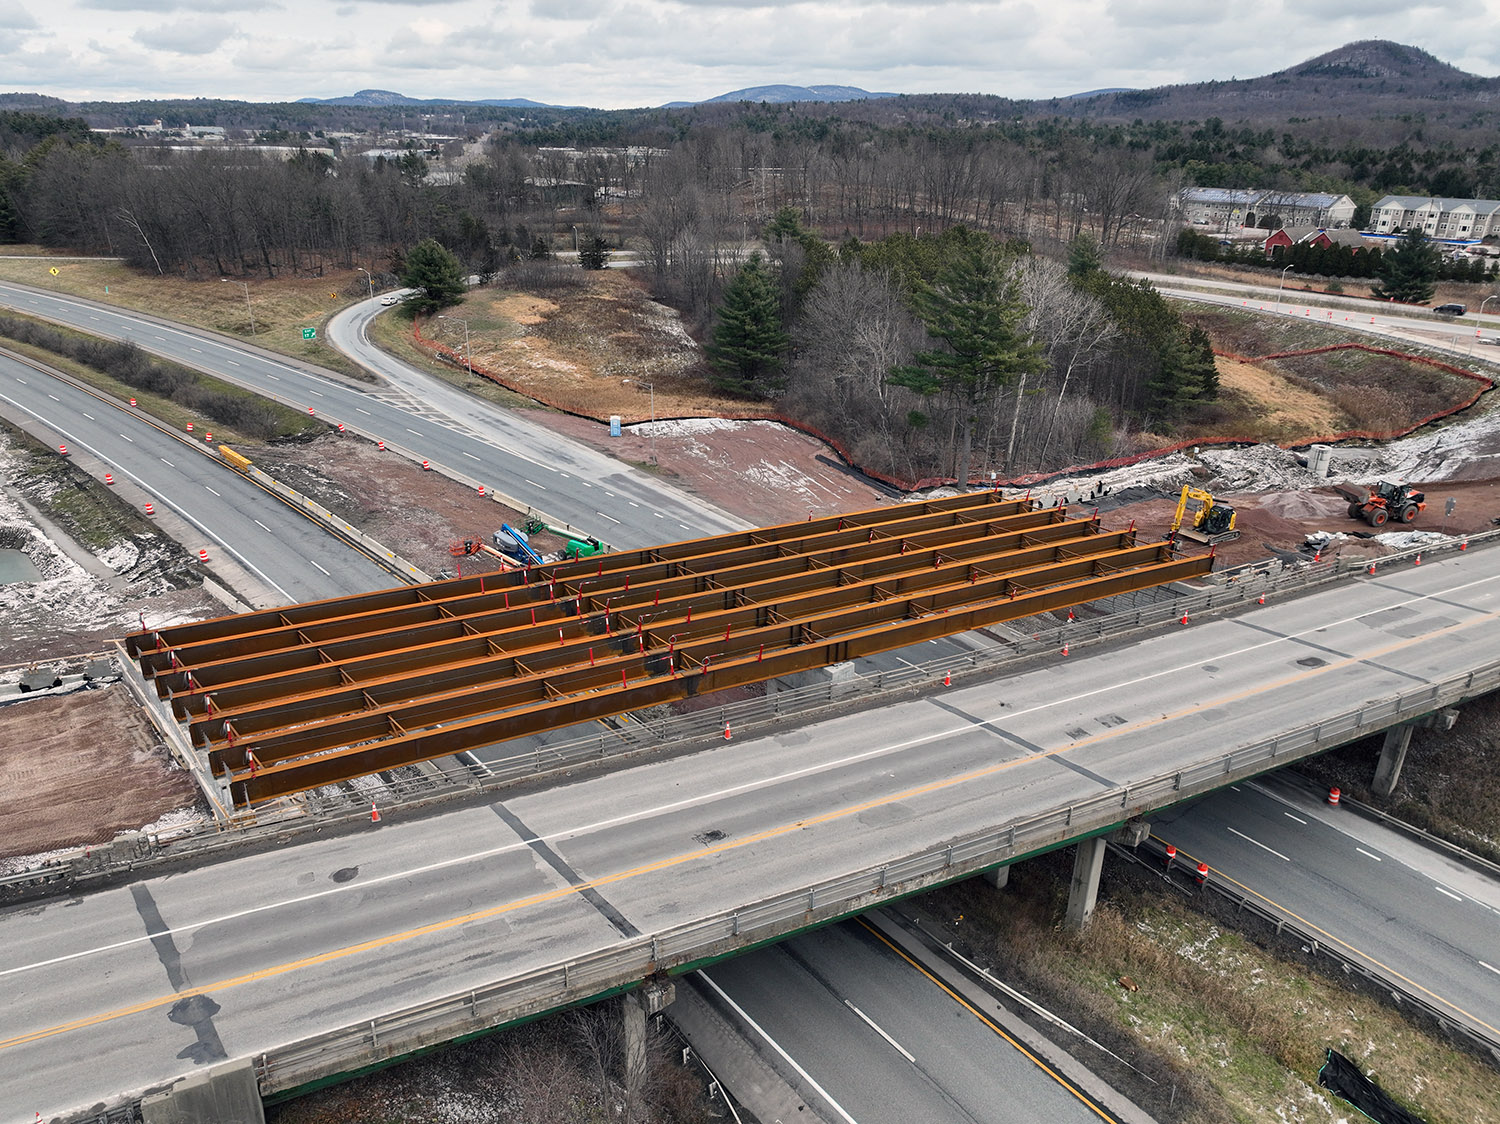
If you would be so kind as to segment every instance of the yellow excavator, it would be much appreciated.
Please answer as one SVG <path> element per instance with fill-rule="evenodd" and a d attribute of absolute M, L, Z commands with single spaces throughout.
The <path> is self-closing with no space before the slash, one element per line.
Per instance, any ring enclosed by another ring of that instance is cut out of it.
<path fill-rule="evenodd" d="M 1216 503 L 1210 492 L 1184 485 L 1167 538 L 1170 542 L 1182 538 L 1209 545 L 1216 545 L 1237 540 L 1241 534 L 1236 528 L 1236 514 L 1234 508 L 1224 503 Z M 1182 527 L 1190 499 L 1200 505 L 1193 514 L 1191 526 L 1187 528 Z"/>

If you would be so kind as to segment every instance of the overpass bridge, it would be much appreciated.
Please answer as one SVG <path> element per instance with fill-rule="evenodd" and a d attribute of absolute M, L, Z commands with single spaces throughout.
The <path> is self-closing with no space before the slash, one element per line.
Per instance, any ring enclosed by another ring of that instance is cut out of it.
<path fill-rule="evenodd" d="M 1337 582 L 1293 600 L 1274 596 L 1237 616 L 1170 628 L 1133 643 L 1040 660 L 1003 678 L 952 686 L 672 758 L 488 794 L 481 803 L 223 861 L 0 915 L 0 973 L 9 997 L 0 1044 L 0 1084 L 8 1103 L 47 1114 L 114 1101 L 220 1060 L 250 1064 L 261 1095 L 270 1097 L 420 1048 L 662 978 L 895 898 L 1070 843 L 1100 838 L 1131 819 L 1488 691 L 1500 683 L 1500 551 L 1472 549 Z M 1473 992 L 1461 1010 L 1489 1034 L 1500 1033 L 1500 997 Z"/>

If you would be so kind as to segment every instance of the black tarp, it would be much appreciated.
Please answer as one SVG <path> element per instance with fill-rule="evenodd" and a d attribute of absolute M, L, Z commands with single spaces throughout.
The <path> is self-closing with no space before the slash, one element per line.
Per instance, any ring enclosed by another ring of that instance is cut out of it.
<path fill-rule="evenodd" d="M 1330 1048 L 1327 1052 L 1327 1058 L 1318 1075 L 1318 1083 L 1337 1094 L 1378 1124 L 1425 1124 L 1422 1120 L 1400 1106 L 1372 1081 L 1349 1059 Z"/>

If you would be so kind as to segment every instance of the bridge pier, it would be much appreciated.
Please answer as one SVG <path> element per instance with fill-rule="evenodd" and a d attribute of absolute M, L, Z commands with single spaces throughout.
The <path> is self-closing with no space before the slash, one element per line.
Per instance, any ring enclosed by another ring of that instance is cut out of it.
<path fill-rule="evenodd" d="M 179 1079 L 169 1089 L 146 1096 L 141 1103 L 141 1117 L 145 1124 L 264 1124 L 265 1116 L 252 1061 L 247 1058 L 208 1068 Z"/>
<path fill-rule="evenodd" d="M 1012 864 L 1005 864 L 983 873 L 984 880 L 997 889 L 1004 889 L 1008 884 Z"/>
<path fill-rule="evenodd" d="M 1077 930 L 1084 928 L 1094 912 L 1107 839 L 1101 836 L 1079 841 L 1075 848 L 1075 858 L 1065 918 L 1068 927 Z"/>
<path fill-rule="evenodd" d="M 670 979 L 652 978 L 642 987 L 625 994 L 620 999 L 621 1022 L 624 1041 L 624 1080 L 627 1099 L 632 1104 L 637 1104 L 648 1072 L 647 1039 L 647 1017 L 661 1014 L 675 999 L 675 985 Z"/>
<path fill-rule="evenodd" d="M 1413 730 L 1419 728 L 1451 729 L 1455 723 L 1458 715 L 1458 709 L 1449 707 L 1417 720 L 1392 727 L 1386 731 L 1371 790 L 1382 796 L 1390 796 L 1398 782 Z"/>

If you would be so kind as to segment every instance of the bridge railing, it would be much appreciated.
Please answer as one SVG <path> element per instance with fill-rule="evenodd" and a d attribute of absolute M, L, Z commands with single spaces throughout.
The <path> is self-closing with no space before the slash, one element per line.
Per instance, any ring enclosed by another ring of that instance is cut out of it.
<path fill-rule="evenodd" d="M 1039 620 L 1016 622 L 991 648 L 863 674 L 852 673 L 824 682 L 687 713 L 650 712 L 628 715 L 586 735 L 519 750 L 512 755 L 469 767 L 412 767 L 382 775 L 375 795 L 383 813 L 420 809 L 462 795 L 497 791 L 516 781 L 673 743 L 751 734 L 792 717 L 808 718 L 826 710 L 909 696 L 943 681 L 987 678 L 1046 653 L 1085 648 L 1190 620 L 1300 593 L 1338 581 L 1363 580 L 1426 559 L 1500 541 L 1500 530 L 1374 558 L 1344 559 L 1336 553 L 1317 561 L 1256 563 L 1217 573 L 1207 588 L 1168 587 L 1157 602 L 1127 595 L 1092 604 L 1074 621 Z M 277 838 L 304 828 L 321 828 L 370 816 L 371 790 L 332 786 L 306 794 L 300 803 L 242 814 L 224 823 L 208 819 L 138 836 L 0 876 L 0 900 L 48 893 L 167 859 L 203 858 L 259 837 Z"/>
<path fill-rule="evenodd" d="M 263 1093 L 269 1095 L 444 1040 L 477 1032 L 632 986 L 653 974 L 729 954 L 745 946 L 869 908 L 876 904 L 1105 831 L 1126 820 L 1431 711 L 1500 688 L 1500 660 L 1387 700 L 1342 712 L 1303 727 L 1093 795 L 1066 806 L 1049 809 L 915 853 L 814 882 L 694 921 L 568 959 L 565 965 L 524 972 L 263 1053 L 255 1059 Z"/>

